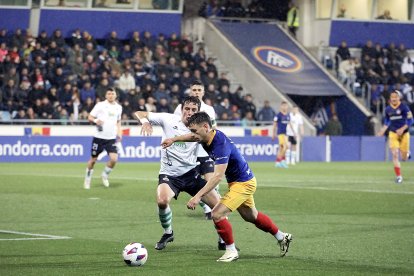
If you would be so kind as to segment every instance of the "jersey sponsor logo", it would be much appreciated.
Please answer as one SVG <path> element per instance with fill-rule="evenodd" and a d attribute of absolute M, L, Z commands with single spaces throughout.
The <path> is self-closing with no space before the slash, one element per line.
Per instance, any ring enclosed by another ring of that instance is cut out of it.
<path fill-rule="evenodd" d="M 266 66 L 272 69 L 282 72 L 289 73 L 293 73 L 301 70 L 303 66 L 301 60 L 297 56 L 290 52 L 286 50 L 279 48 L 271 46 L 258 46 L 252 49 L 252 54 L 257 61 Z"/>
<path fill-rule="evenodd" d="M 164 176 L 162 180 L 168 182 L 170 181 L 168 177 L 166 176 Z"/>

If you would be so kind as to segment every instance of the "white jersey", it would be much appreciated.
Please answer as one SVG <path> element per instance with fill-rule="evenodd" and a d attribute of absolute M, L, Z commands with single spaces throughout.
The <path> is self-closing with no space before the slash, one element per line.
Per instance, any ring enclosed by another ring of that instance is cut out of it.
<path fill-rule="evenodd" d="M 205 104 L 202 100 L 200 110 L 202 112 L 206 112 L 209 116 L 212 122 L 213 127 L 217 126 L 216 125 L 216 114 L 214 109 L 212 106 Z M 174 112 L 174 114 L 175 114 L 181 117 L 182 113 L 182 106 L 180 103 L 176 108 Z"/>
<path fill-rule="evenodd" d="M 121 120 L 122 110 L 122 106 L 116 102 L 112 104 L 105 100 L 105 101 L 97 103 L 94 107 L 90 113 L 92 116 L 102 121 L 103 120 L 102 131 L 96 130 L 94 137 L 108 140 L 112 139 L 116 139 L 117 133 L 117 123 Z"/>
<path fill-rule="evenodd" d="M 214 127 L 216 127 L 216 114 L 214 109 L 212 106 L 208 105 L 203 102 L 201 102 L 200 112 L 206 112 L 209 116 L 211 120 L 213 128 Z M 182 113 L 182 106 L 180 103 L 176 108 L 174 112 L 174 114 L 179 116 L 181 119 Z M 200 145 L 198 155 L 200 157 L 207 157 L 208 155 L 206 151 Z"/>
<path fill-rule="evenodd" d="M 288 123 L 287 129 L 287 133 L 286 131 L 287 136 L 298 136 L 299 132 L 299 126 L 302 125 L 303 125 L 303 119 L 301 114 L 299 113 L 295 114 L 291 112 L 290 115 L 290 123 L 292 126 L 292 128 L 291 128 L 289 124 Z M 293 128 L 294 132 L 294 134 L 292 130 L 292 129 Z"/>
<path fill-rule="evenodd" d="M 161 166 L 159 174 L 165 174 L 171 176 L 179 176 L 183 175 L 187 172 L 196 167 L 198 150 L 201 146 L 197 143 L 193 142 L 176 142 L 166 149 L 163 149 L 161 153 Z M 163 130 L 162 139 L 171 138 L 183 135 L 190 133 L 190 131 L 181 120 L 181 117 L 174 114 L 166 113 L 156 113 L 148 112 L 148 119 L 152 124 L 161 126 Z"/>

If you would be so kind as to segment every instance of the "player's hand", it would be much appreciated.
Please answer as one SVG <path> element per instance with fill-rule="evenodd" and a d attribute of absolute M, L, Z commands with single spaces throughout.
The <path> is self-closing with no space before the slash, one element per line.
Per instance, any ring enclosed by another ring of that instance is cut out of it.
<path fill-rule="evenodd" d="M 116 141 L 119 142 L 123 141 L 122 140 L 122 136 L 117 135 L 116 137 Z"/>
<path fill-rule="evenodd" d="M 273 135 L 272 137 L 272 141 L 274 141 L 275 137 Z"/>
<path fill-rule="evenodd" d="M 396 130 L 397 135 L 402 136 L 404 132 L 404 129 L 402 128 L 400 128 Z"/>
<path fill-rule="evenodd" d="M 153 129 L 151 124 L 146 122 L 147 123 L 143 123 L 141 130 L 141 135 L 147 136 L 151 136 L 153 132 Z"/>
<path fill-rule="evenodd" d="M 189 209 L 194 210 L 201 200 L 201 198 L 197 196 L 192 197 L 188 202 L 187 205 L 188 210 Z"/>
<path fill-rule="evenodd" d="M 167 148 L 173 144 L 174 142 L 175 141 L 171 138 L 168 138 L 164 140 L 161 142 L 161 145 L 163 149 Z"/>
<path fill-rule="evenodd" d="M 102 120 L 98 119 L 97 119 L 95 123 L 95 124 L 99 126 L 103 125 L 104 122 Z"/>

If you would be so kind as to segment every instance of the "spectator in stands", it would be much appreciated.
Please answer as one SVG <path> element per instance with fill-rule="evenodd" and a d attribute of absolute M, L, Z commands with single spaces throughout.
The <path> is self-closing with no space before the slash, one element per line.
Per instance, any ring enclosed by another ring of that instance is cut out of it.
<path fill-rule="evenodd" d="M 409 57 L 409 55 L 404 43 L 400 43 L 398 48 L 397 51 L 396 55 L 396 59 L 401 63 L 403 62 L 404 58 Z"/>
<path fill-rule="evenodd" d="M 253 117 L 253 119 L 255 119 L 256 113 L 256 107 L 254 103 L 253 102 L 253 98 L 251 94 L 246 94 L 244 97 L 244 102 L 242 105 L 242 113 L 243 117 L 244 117 L 246 113 L 250 111 L 252 113 Z"/>
<path fill-rule="evenodd" d="M 344 60 L 351 58 L 351 55 L 346 41 L 342 41 L 339 47 L 337 48 L 335 58 L 335 62 L 337 66 L 337 70 L 339 68 L 339 64 Z"/>
<path fill-rule="evenodd" d="M 9 39 L 7 35 L 7 30 L 3 28 L 1 29 L 0 30 L 0 44 L 5 43 L 7 44 Z"/>
<path fill-rule="evenodd" d="M 353 58 L 349 58 L 349 59 L 341 61 L 341 62 L 338 69 L 339 78 L 344 85 L 349 88 L 350 88 L 353 83 L 355 82 L 356 78 L 355 63 Z"/>
<path fill-rule="evenodd" d="M 338 118 L 336 114 L 333 114 L 329 121 L 327 123 L 325 127 L 325 135 L 334 136 L 341 136 L 342 134 L 342 125 Z"/>
<path fill-rule="evenodd" d="M 144 42 L 141 41 L 140 37 L 140 33 L 138 31 L 134 31 L 131 38 L 129 42 L 132 51 L 136 51 L 139 48 L 143 48 L 145 46 Z"/>
<path fill-rule="evenodd" d="M 380 43 L 376 43 L 375 46 L 375 58 L 385 58 L 386 56 L 383 48 Z"/>
<path fill-rule="evenodd" d="M 89 43 L 93 44 L 92 45 L 92 47 L 94 50 L 97 44 L 97 42 L 96 41 L 88 31 L 84 31 L 82 34 L 82 42 L 80 46 L 83 48 L 86 48 L 86 45 Z"/>
<path fill-rule="evenodd" d="M 100 0 L 99 2 L 94 5 L 94 7 L 99 8 L 106 8 L 108 7 L 106 3 L 106 0 Z"/>
<path fill-rule="evenodd" d="M 393 20 L 393 17 L 392 19 L 391 14 L 389 10 L 384 10 L 384 13 L 376 18 L 376 19 L 387 20 Z"/>
<path fill-rule="evenodd" d="M 66 44 L 64 38 L 60 29 L 56 29 L 53 33 L 51 37 L 50 38 L 50 42 L 54 41 L 56 43 L 57 47 L 62 49 L 64 48 Z"/>
<path fill-rule="evenodd" d="M 369 58 L 376 58 L 376 49 L 375 49 L 371 40 L 368 40 L 364 46 L 363 47 L 361 51 L 361 57 L 365 58 L 366 54 L 367 56 L 368 54 Z"/>
<path fill-rule="evenodd" d="M 150 50 L 154 50 L 156 45 L 155 40 L 151 33 L 152 32 L 146 31 L 144 33 L 143 41 L 144 45 L 148 47 Z"/>
<path fill-rule="evenodd" d="M 184 11 L 182 16 L 183 20 L 183 25 L 182 33 L 188 35 L 191 39 L 193 41 L 197 43 L 202 43 L 204 39 L 204 27 L 205 19 L 202 17 L 205 16 L 204 10 L 205 12 L 206 2 L 203 0 L 184 0 Z"/>
<path fill-rule="evenodd" d="M 26 120 L 30 118 L 27 115 L 25 110 L 23 109 L 19 109 L 14 118 L 12 119 L 15 120 Z"/>
<path fill-rule="evenodd" d="M 345 5 L 341 5 L 339 12 L 337 16 L 337 18 L 345 18 L 347 17 L 346 13 L 346 9 Z"/>
<path fill-rule="evenodd" d="M 275 116 L 276 116 L 276 112 L 274 110 L 270 105 L 270 102 L 267 100 L 264 101 L 264 106 L 262 107 L 258 113 L 257 118 L 258 121 L 267 122 L 272 122 Z"/>
<path fill-rule="evenodd" d="M 392 42 L 388 45 L 387 50 L 387 57 L 389 61 L 394 60 L 398 60 L 398 54 L 399 56 L 398 50 L 394 42 Z"/>
<path fill-rule="evenodd" d="M 287 24 L 289 32 L 295 39 L 296 37 L 296 33 L 299 27 L 299 10 L 297 5 L 292 1 L 289 4 L 289 9 L 287 15 Z"/>
<path fill-rule="evenodd" d="M 119 88 L 125 93 L 132 89 L 135 89 L 136 85 L 134 77 L 132 75 L 129 70 L 125 70 L 121 75 L 119 79 Z"/>
<path fill-rule="evenodd" d="M 241 121 L 241 126 L 244 127 L 248 127 L 255 126 L 256 124 L 256 122 L 255 122 L 253 113 L 249 111 L 248 113 L 247 111 L 244 117 Z"/>
<path fill-rule="evenodd" d="M 8 54 L 8 49 L 6 43 L 7 42 L 2 42 L 0 45 L 0 63 L 3 63 L 6 58 L 6 57 Z"/>
<path fill-rule="evenodd" d="M 401 66 L 401 72 L 407 79 L 409 83 L 413 83 L 412 82 L 414 79 L 414 66 L 410 57 L 405 57 L 404 60 L 403 64 Z"/>
<path fill-rule="evenodd" d="M 91 82 L 88 80 L 87 80 L 80 91 L 80 99 L 82 104 L 84 104 L 87 100 L 89 98 L 94 102 L 95 102 L 96 96 L 96 92 L 94 87 L 92 87 Z"/>
<path fill-rule="evenodd" d="M 165 98 L 161 98 L 157 103 L 157 112 L 159 112 L 172 113 L 173 111 L 167 99 Z"/>
<path fill-rule="evenodd" d="M 40 43 L 41 47 L 44 48 L 48 46 L 50 42 L 50 38 L 48 37 L 48 33 L 44 30 L 42 30 L 39 35 L 36 41 L 39 43 Z"/>

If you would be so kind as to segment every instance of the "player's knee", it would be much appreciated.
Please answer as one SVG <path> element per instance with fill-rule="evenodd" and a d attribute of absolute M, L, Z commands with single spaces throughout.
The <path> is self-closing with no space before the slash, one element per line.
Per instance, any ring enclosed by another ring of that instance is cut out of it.
<path fill-rule="evenodd" d="M 225 218 L 226 216 L 225 214 L 212 210 L 212 219 L 216 222 L 217 222 Z"/>
<path fill-rule="evenodd" d="M 157 199 L 157 203 L 159 208 L 164 209 L 168 207 L 169 203 L 169 199 L 166 197 L 158 197 Z"/>

